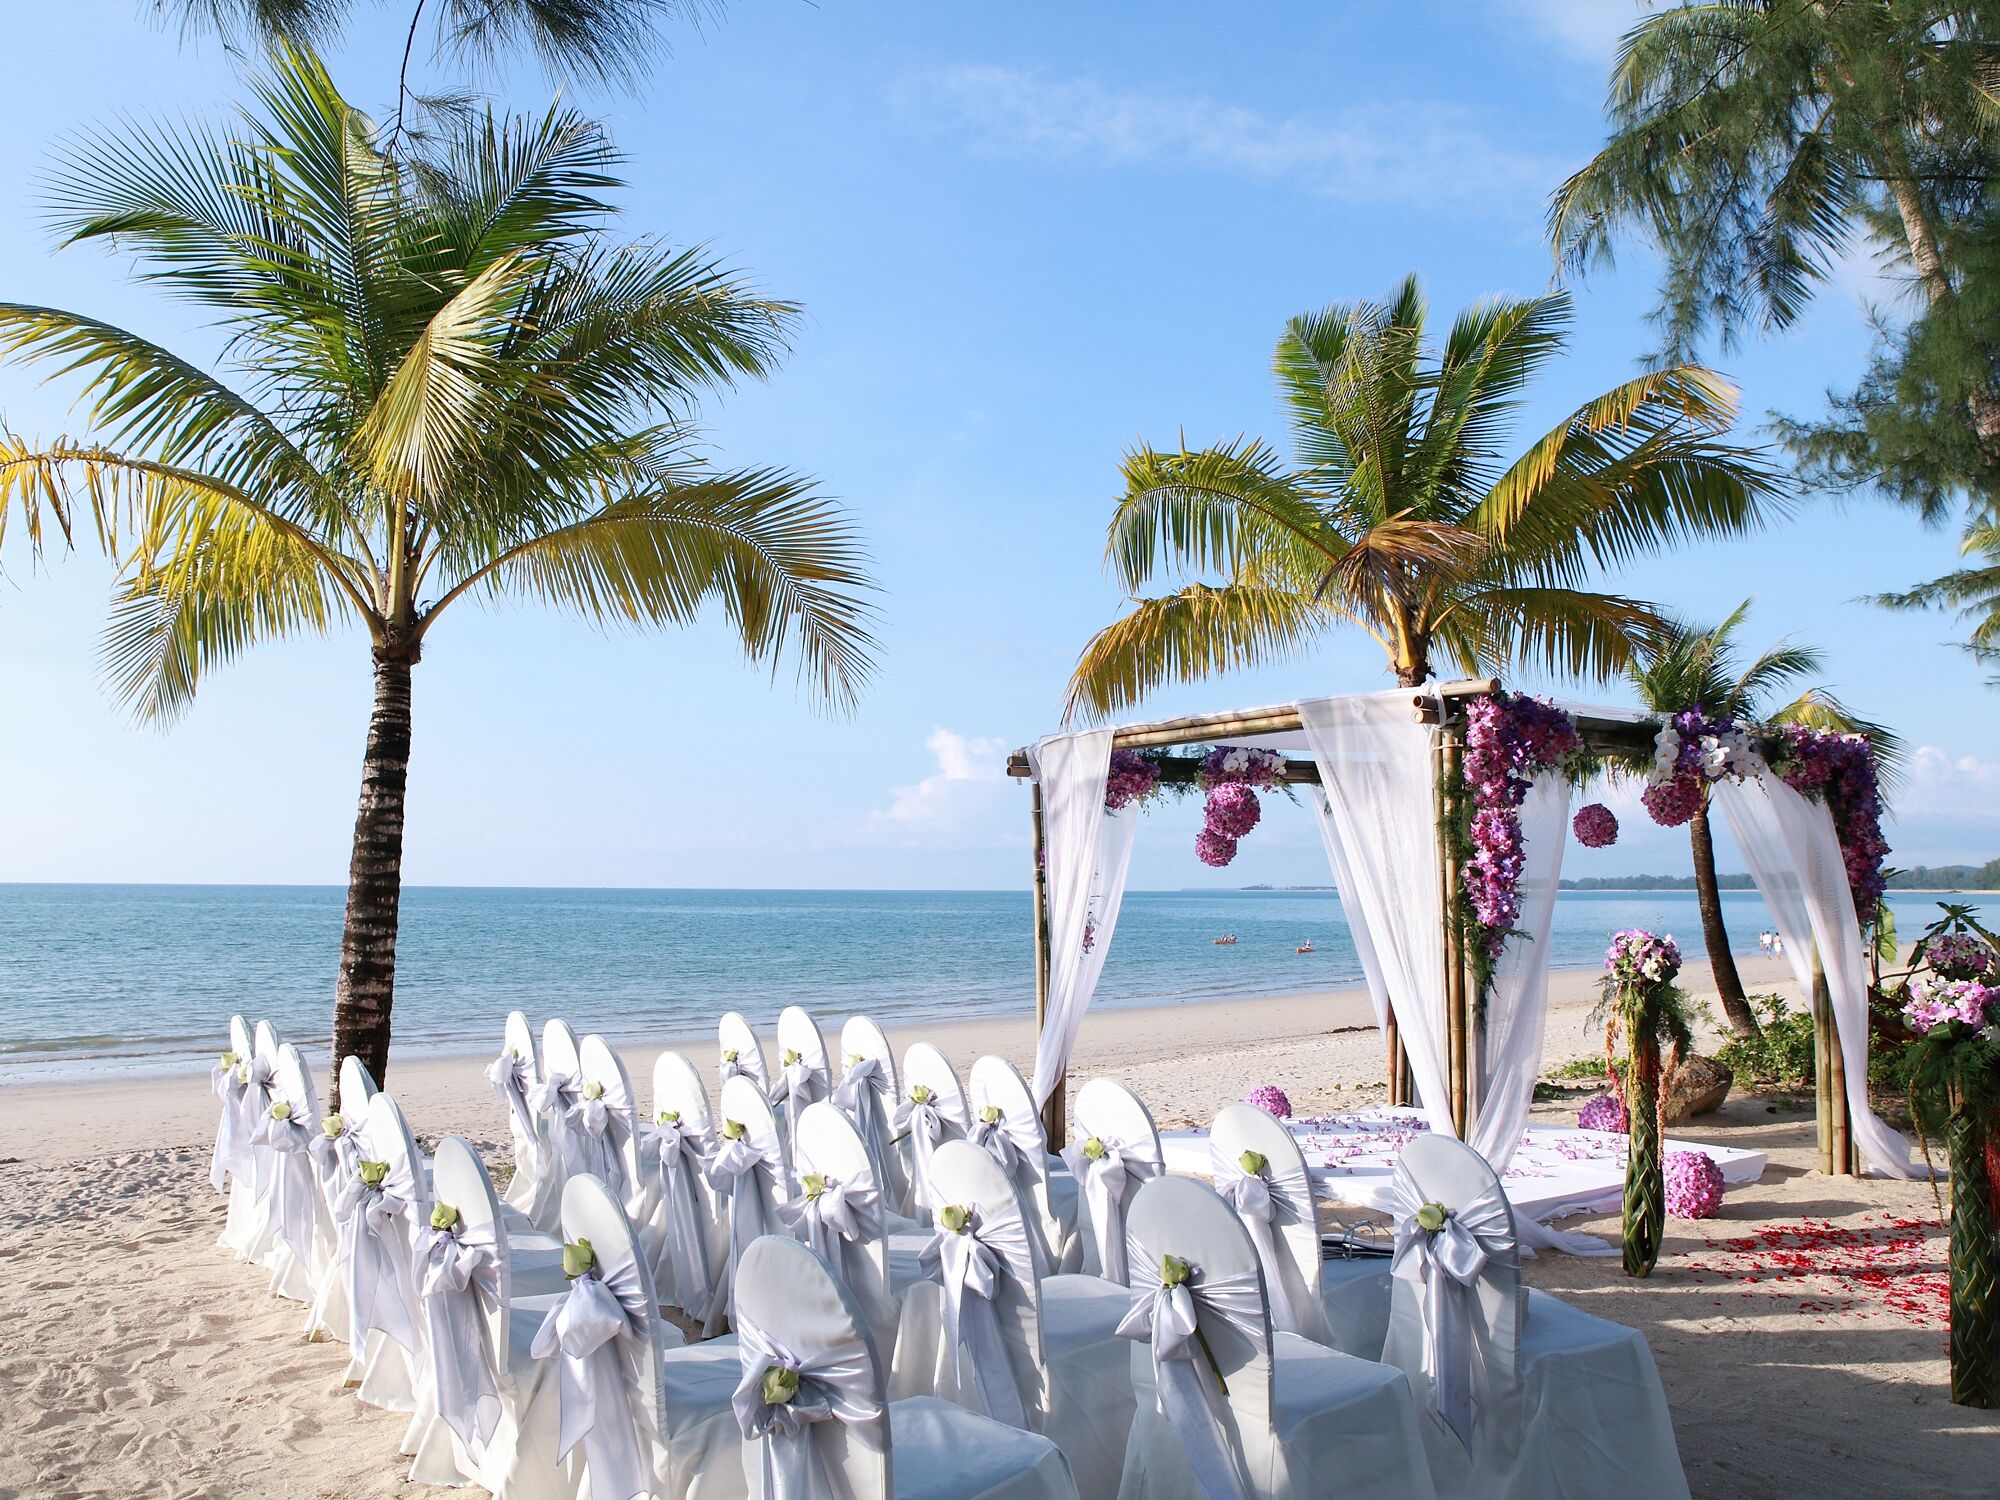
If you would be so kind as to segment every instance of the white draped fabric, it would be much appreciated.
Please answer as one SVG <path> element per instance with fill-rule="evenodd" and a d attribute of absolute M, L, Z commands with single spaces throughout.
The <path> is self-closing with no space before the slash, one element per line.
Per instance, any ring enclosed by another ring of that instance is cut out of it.
<path fill-rule="evenodd" d="M 1713 794 L 1771 911 L 1798 984 L 1810 996 L 1815 951 L 1824 970 L 1844 1064 L 1852 1134 L 1869 1166 L 1888 1177 L 1915 1178 L 1923 1172 L 1911 1159 L 1911 1143 L 1874 1114 L 1867 1099 L 1868 1011 L 1866 968 L 1859 923 L 1831 815 L 1825 804 L 1812 802 L 1773 773 L 1716 782 Z"/>
<path fill-rule="evenodd" d="M 1321 778 L 1325 809 L 1322 826 L 1337 887 L 1379 1021 L 1393 1005 L 1422 1106 L 1434 1130 L 1452 1132 L 1444 1027 L 1444 943 L 1438 916 L 1440 879 L 1434 796 L 1433 729 L 1414 720 L 1409 688 L 1386 693 L 1301 701 L 1296 707 Z"/>
<path fill-rule="evenodd" d="M 1132 809 L 1109 815 L 1103 806 L 1114 731 L 1100 729 L 1045 738 L 1031 750 L 1031 764 L 1042 791 L 1049 944 L 1049 988 L 1046 1018 L 1038 1039 L 1034 1083 L 1036 1105 L 1044 1104 L 1059 1084 L 1108 952 L 1124 890 L 1138 814 Z"/>

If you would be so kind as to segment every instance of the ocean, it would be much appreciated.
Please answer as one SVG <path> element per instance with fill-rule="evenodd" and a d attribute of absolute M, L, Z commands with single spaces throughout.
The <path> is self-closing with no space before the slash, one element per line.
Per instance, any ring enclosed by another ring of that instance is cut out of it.
<path fill-rule="evenodd" d="M 620 1042 L 707 1032 L 720 1012 L 736 1008 L 760 1024 L 797 1002 L 830 1023 L 862 1010 L 888 1023 L 1032 1010 L 1031 912 L 1026 892 L 626 890 L 417 887 L 404 891 L 396 1007 L 397 1044 L 423 1050 L 496 1047 L 503 1015 L 517 1007 L 538 1021 L 554 1012 Z M 222 1047 L 229 1013 L 269 1016 L 289 1039 L 323 1042 L 327 1036 L 344 892 L 334 887 L 110 885 L 0 885 L 0 1083 L 181 1067 Z M 1135 1007 L 1356 985 L 1362 977 L 1337 898 L 1329 891 L 1128 892 L 1096 1003 Z M 1551 961 L 1560 968 L 1595 967 L 1610 932 L 1635 925 L 1673 932 L 1690 959 L 1704 954 L 1692 892 L 1564 892 L 1554 920 Z M 1755 892 L 1724 894 L 1734 945 L 1752 950 L 1769 914 Z M 1934 895 L 1899 892 L 1893 901 L 1906 939 L 1936 916 Z"/>

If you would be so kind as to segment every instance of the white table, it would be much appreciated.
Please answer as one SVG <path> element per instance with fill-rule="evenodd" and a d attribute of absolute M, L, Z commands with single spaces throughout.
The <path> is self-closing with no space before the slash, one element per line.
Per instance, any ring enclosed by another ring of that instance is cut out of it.
<path fill-rule="evenodd" d="M 1530 1124 L 1503 1177 L 1503 1185 L 1517 1214 L 1543 1223 L 1566 1216 L 1617 1211 L 1622 1201 L 1628 1138 L 1621 1134 L 1582 1130 L 1574 1127 Z M 1387 1212 L 1390 1173 L 1405 1143 L 1428 1127 L 1420 1110 L 1384 1107 L 1292 1122 L 1319 1196 L 1377 1212 Z M 1729 1185 L 1757 1182 L 1768 1160 L 1765 1153 L 1669 1138 L 1664 1150 L 1699 1150 L 1712 1157 Z M 1181 1131 L 1162 1134 L 1163 1157 L 1169 1171 L 1205 1177 L 1210 1175 L 1206 1131 Z"/>

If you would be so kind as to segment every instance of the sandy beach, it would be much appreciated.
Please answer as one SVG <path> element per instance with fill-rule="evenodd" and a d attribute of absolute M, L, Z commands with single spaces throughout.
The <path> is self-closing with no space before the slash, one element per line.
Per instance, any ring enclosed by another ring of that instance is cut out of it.
<path fill-rule="evenodd" d="M 203 1076 L 0 1089 L 0 1474 L 0 1500 L 22 1495 L 371 1497 L 407 1493 L 397 1448 L 405 1420 L 358 1404 L 339 1384 L 345 1351 L 300 1337 L 301 1309 L 266 1293 L 261 1274 L 214 1248 L 224 1206 L 205 1183 L 214 1107 Z M 1762 1183 L 1731 1191 L 1717 1220 L 1670 1223 L 1666 1252 L 1650 1281 L 1628 1281 L 1616 1261 L 1547 1256 L 1529 1263 L 1529 1281 L 1593 1312 L 1644 1329 L 1665 1382 L 1691 1487 L 1704 1500 L 1766 1500 L 1776 1492 L 1848 1498 L 1991 1495 L 2000 1465 L 2000 1423 L 1946 1401 L 1942 1223 L 1927 1185 L 1817 1176 L 1810 1113 L 1741 1095 L 1674 1135 L 1769 1152 Z M 1301 1111 L 1320 1112 L 1381 1102 L 1382 1053 L 1363 995 L 1338 993 L 1095 1013 L 1085 1022 L 1072 1078 L 1108 1073 L 1139 1089 L 1165 1126 L 1198 1123 L 1260 1081 L 1281 1084 Z M 389 1083 L 423 1138 L 460 1133 L 503 1164 L 504 1117 L 481 1077 L 483 1056 L 432 1057 L 394 1066 Z M 1556 975 L 1544 1066 L 1602 1053 L 1585 1019 L 1595 996 L 1591 974 Z M 1032 1018 L 941 1022 L 922 1031 L 962 1064 L 986 1050 L 1030 1062 Z M 1752 988 L 1789 990 L 1780 962 L 1743 959 Z M 623 1049 L 642 1094 L 656 1048 Z M 1574 1100 L 1537 1104 L 1536 1118 L 1567 1123 Z M 706 1071 L 713 1040 L 681 1039 Z M 1614 1236 L 1615 1219 L 1574 1221 Z"/>

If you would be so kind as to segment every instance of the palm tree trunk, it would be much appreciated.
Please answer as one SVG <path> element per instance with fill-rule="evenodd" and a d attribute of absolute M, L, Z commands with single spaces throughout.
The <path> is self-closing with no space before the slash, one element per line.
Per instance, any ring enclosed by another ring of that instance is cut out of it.
<path fill-rule="evenodd" d="M 1690 822 L 1692 861 L 1705 944 L 1722 1008 L 1732 1029 L 1741 1036 L 1755 1036 L 1760 1029 L 1746 996 L 1733 956 L 1721 906 L 1706 796 Z"/>
<path fill-rule="evenodd" d="M 379 1083 L 385 1081 L 390 1040 L 400 896 L 407 774 L 411 747 L 411 683 L 414 652 L 378 647 L 375 654 L 375 688 L 355 829 L 334 1012 L 333 1043 L 335 1073 L 345 1056 L 358 1054 Z"/>
<path fill-rule="evenodd" d="M 1956 296 L 1935 233 L 1915 182 L 1909 177 L 1893 173 L 1887 175 L 1887 185 L 1901 222 L 1913 266 L 1928 305 L 1934 308 L 1948 306 Z M 2000 397 L 1990 387 L 1973 392 L 1967 402 L 1976 435 L 1986 449 L 2000 454 Z"/>

